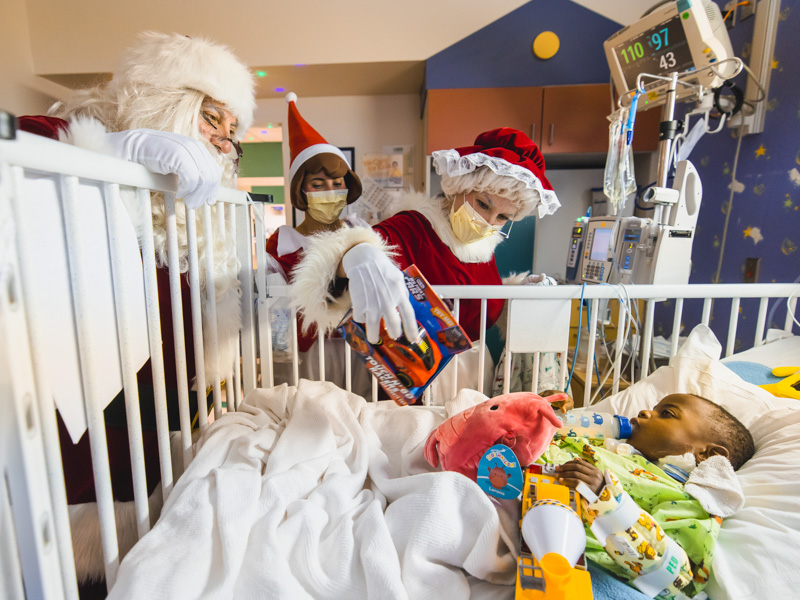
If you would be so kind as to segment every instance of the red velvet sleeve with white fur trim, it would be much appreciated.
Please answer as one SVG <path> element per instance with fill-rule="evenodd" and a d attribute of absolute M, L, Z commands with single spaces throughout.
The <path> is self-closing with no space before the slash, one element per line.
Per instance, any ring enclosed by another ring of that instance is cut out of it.
<path fill-rule="evenodd" d="M 311 237 L 303 258 L 294 271 L 289 291 L 293 299 L 293 306 L 302 313 L 304 327 L 316 324 L 322 331 L 329 332 L 335 328 L 350 308 L 351 304 L 349 292 L 346 291 L 337 297 L 333 293 L 337 270 L 345 253 L 351 248 L 360 243 L 368 243 L 378 247 L 391 257 L 391 251 L 379 234 L 371 228 L 355 227 L 317 234 Z"/>

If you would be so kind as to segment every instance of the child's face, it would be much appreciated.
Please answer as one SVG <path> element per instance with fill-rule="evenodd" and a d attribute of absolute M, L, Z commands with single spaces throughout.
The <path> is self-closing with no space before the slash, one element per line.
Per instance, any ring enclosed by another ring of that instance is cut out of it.
<path fill-rule="evenodd" d="M 710 416 L 710 408 L 706 402 L 690 394 L 674 394 L 664 397 L 653 410 L 640 411 L 638 417 L 631 420 L 633 430 L 628 442 L 652 462 L 669 455 L 681 455 L 687 452 L 693 452 L 698 463 L 707 457 L 709 441 L 705 432 L 707 420 Z"/>

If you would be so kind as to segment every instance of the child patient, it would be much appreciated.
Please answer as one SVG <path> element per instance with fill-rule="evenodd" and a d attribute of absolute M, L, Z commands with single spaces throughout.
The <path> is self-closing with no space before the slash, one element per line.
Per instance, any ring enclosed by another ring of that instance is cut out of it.
<path fill-rule="evenodd" d="M 743 494 L 734 472 L 755 453 L 753 438 L 747 429 L 724 408 L 704 398 L 689 394 L 674 394 L 664 397 L 653 410 L 642 411 L 631 421 L 632 432 L 626 443 L 557 435 L 542 460 L 556 465 L 557 477 L 562 483 L 584 494 L 583 516 L 591 533 L 587 533 L 587 558 L 620 576 L 651 597 L 690 598 L 699 593 L 708 581 L 716 539 L 722 519 L 735 513 L 743 504 Z"/>

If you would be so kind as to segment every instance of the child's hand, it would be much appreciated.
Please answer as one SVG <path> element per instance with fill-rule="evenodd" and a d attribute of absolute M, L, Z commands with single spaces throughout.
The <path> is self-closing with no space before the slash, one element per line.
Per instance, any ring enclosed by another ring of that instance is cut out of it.
<path fill-rule="evenodd" d="M 568 396 L 566 397 L 550 403 L 556 413 L 557 412 L 565 413 L 574 407 L 574 400 Z M 563 390 L 546 390 L 539 395 L 544 398 L 558 394 L 563 394 Z"/>
<path fill-rule="evenodd" d="M 596 495 L 599 495 L 605 485 L 605 481 L 603 473 L 600 469 L 583 459 L 575 459 L 566 463 L 556 467 L 557 477 L 559 482 L 573 489 L 581 482 L 585 483 Z"/>

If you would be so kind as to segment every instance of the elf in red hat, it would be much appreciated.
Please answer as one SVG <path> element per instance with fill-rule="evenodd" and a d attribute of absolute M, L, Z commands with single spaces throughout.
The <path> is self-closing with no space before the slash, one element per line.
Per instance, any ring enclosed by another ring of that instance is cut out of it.
<path fill-rule="evenodd" d="M 368 223 L 355 217 L 340 218 L 343 209 L 360 197 L 362 190 L 361 181 L 353 171 L 346 157 L 339 148 L 328 143 L 300 114 L 296 105 L 297 97 L 293 92 L 286 95 L 288 106 L 288 133 L 291 158 L 289 180 L 290 199 L 294 208 L 304 213 L 303 221 L 294 229 L 287 225 L 279 227 L 267 240 L 266 251 L 278 264 L 287 280 L 291 279 L 295 268 L 302 258 L 312 235 L 322 232 L 336 231 L 344 227 L 369 227 Z M 306 353 L 301 364 L 301 376 L 317 377 L 317 352 L 309 352 L 317 338 L 316 327 L 312 324 L 305 328 L 301 317 L 298 322 L 298 351 Z M 344 355 L 343 349 L 338 352 L 331 347 L 330 358 L 331 366 L 328 370 L 332 372 L 345 371 L 336 367 L 336 358 Z"/>
<path fill-rule="evenodd" d="M 442 180 L 442 194 L 434 198 L 410 192 L 401 202 L 407 208 L 370 229 L 361 228 L 323 233 L 313 237 L 294 273 L 292 296 L 306 323 L 314 323 L 326 330 L 333 329 L 352 304 L 355 319 L 366 324 L 368 340 L 377 341 L 380 321 L 384 320 L 388 333 L 396 338 L 404 333 L 410 339 L 416 338 L 416 323 L 400 270 L 414 263 L 432 285 L 498 285 L 502 283 L 494 258 L 495 249 L 509 234 L 513 222 L 534 214 L 541 218 L 554 212 L 560 205 L 546 176 L 544 160 L 537 146 L 522 132 L 507 127 L 479 134 L 473 146 L 433 152 L 433 163 Z M 480 301 L 465 300 L 460 305 L 460 323 L 474 342 L 483 334 L 480 325 Z M 504 300 L 488 300 L 487 328 L 499 320 Z M 337 277 L 348 279 L 348 292 L 334 299 L 328 291 Z M 455 390 L 449 390 L 435 399 L 444 403 Z M 467 366 L 475 379 L 477 369 Z M 459 359 L 459 365 L 466 366 L 469 361 Z M 437 383 L 451 378 L 439 377 Z"/>

